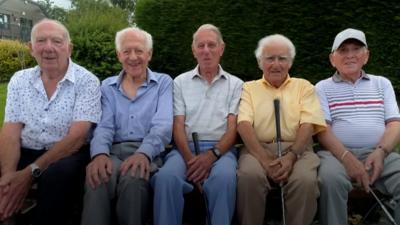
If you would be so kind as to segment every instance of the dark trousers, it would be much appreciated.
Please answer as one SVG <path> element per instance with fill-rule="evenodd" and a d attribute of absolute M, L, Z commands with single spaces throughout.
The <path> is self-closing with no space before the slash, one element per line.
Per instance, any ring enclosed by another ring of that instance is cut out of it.
<path fill-rule="evenodd" d="M 37 193 L 37 205 L 34 212 L 34 225 L 60 225 L 69 224 L 73 214 L 74 206 L 78 205 L 80 208 L 83 196 L 83 187 L 85 176 L 85 170 L 86 166 L 90 160 L 89 146 L 85 144 L 79 151 L 52 164 L 45 170 L 37 181 L 38 186 Z M 18 169 L 23 169 L 47 151 L 43 150 L 34 150 L 22 148 L 20 160 L 18 165 Z"/>

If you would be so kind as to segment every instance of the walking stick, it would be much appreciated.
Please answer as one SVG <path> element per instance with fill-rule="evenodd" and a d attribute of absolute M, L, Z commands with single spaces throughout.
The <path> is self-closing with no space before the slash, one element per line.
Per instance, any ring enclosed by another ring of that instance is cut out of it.
<path fill-rule="evenodd" d="M 369 192 L 371 192 L 371 193 L 382 209 L 392 224 L 397 225 L 398 225 L 387 209 L 385 206 L 375 193 L 372 189 L 373 188 L 369 187 Z"/>
<path fill-rule="evenodd" d="M 276 126 L 276 141 L 277 145 L 278 155 L 279 158 L 282 157 L 281 135 L 280 122 L 280 103 L 279 99 L 274 99 L 274 107 Z M 286 225 L 285 214 L 285 204 L 283 188 L 283 183 L 280 183 L 281 195 L 282 213 L 282 219 L 283 225 Z"/>
<path fill-rule="evenodd" d="M 199 190 L 203 198 L 204 204 L 205 204 L 206 214 L 206 223 L 207 225 L 211 225 L 211 221 L 209 213 L 208 201 L 207 196 L 204 192 L 205 191 Z M 192 137 L 194 145 L 195 154 L 198 155 L 199 155 L 200 148 L 199 145 L 198 134 L 197 132 L 193 132 L 192 135 Z"/>

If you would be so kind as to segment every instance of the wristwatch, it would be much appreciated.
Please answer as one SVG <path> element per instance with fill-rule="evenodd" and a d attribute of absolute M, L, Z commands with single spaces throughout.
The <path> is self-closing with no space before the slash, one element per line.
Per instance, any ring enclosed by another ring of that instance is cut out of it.
<path fill-rule="evenodd" d="M 30 163 L 31 173 L 32 177 L 35 179 L 39 178 L 41 176 L 42 172 L 42 171 L 37 164 L 33 163 L 31 165 Z"/>
<path fill-rule="evenodd" d="M 221 156 L 222 155 L 220 150 L 214 146 L 215 147 L 211 148 L 211 150 L 214 155 L 218 160 Z"/>

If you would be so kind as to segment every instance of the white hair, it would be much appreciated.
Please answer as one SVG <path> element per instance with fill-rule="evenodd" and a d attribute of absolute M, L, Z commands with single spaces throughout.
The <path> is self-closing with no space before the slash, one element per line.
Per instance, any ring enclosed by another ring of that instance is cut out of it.
<path fill-rule="evenodd" d="M 145 40 L 145 46 L 147 50 L 152 50 L 153 46 L 153 42 L 151 34 L 150 34 L 147 32 L 138 27 L 128 27 L 117 32 L 115 38 L 115 42 L 116 50 L 119 51 L 121 50 L 121 46 L 122 36 L 126 33 L 131 31 L 140 33 L 144 38 Z"/>
<path fill-rule="evenodd" d="M 31 43 L 34 44 L 36 39 L 37 32 L 38 26 L 42 24 L 43 23 L 52 23 L 60 27 L 61 29 L 64 33 L 63 35 L 66 41 L 69 43 L 71 42 L 71 40 L 69 32 L 65 26 L 60 22 L 59 21 L 46 18 L 45 18 L 41 20 L 34 25 L 31 31 Z"/>
<path fill-rule="evenodd" d="M 293 43 L 288 38 L 283 35 L 279 34 L 275 34 L 264 37 L 260 40 L 259 40 L 257 49 L 255 51 L 255 55 L 257 59 L 258 62 L 260 62 L 262 57 L 262 55 L 264 48 L 270 45 L 275 42 L 276 43 L 277 42 L 285 44 L 288 48 L 289 49 L 290 65 L 291 66 L 295 57 L 296 53 L 295 47 Z"/>
<path fill-rule="evenodd" d="M 204 30 L 208 30 L 213 32 L 218 35 L 217 36 L 218 40 L 217 40 L 219 44 L 224 44 L 224 43 L 221 32 L 220 32 L 219 28 L 212 24 L 202 24 L 193 35 L 193 40 L 192 44 L 194 44 L 196 37 L 200 31 Z"/>

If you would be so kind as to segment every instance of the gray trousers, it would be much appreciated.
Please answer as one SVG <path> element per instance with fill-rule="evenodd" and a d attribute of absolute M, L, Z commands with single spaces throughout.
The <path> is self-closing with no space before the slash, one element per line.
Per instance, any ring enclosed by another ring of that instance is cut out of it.
<path fill-rule="evenodd" d="M 319 169 L 320 191 L 320 199 L 319 203 L 320 207 L 320 220 L 322 225 L 343 225 L 348 224 L 347 211 L 348 194 L 353 188 L 350 178 L 347 174 L 343 165 L 328 151 L 319 151 L 318 154 L 320 156 L 321 162 Z M 400 223 L 400 156 L 398 153 L 392 153 L 384 159 L 384 169 L 379 179 L 374 183 L 374 187 L 384 194 L 391 195 L 393 196 L 393 200 L 397 203 L 395 207 L 395 219 L 397 223 Z M 354 153 L 360 160 L 365 160 L 367 154 L 358 154 Z"/>
<path fill-rule="evenodd" d="M 112 160 L 112 174 L 108 183 L 102 184 L 93 190 L 86 182 L 85 188 L 84 203 L 82 218 L 82 225 L 106 225 L 115 224 L 113 220 L 117 219 L 117 224 L 122 225 L 136 225 L 145 224 L 147 220 L 150 197 L 149 191 L 150 191 L 148 180 L 132 177 L 130 172 L 123 176 L 120 176 L 119 169 L 122 162 L 136 151 L 140 144 L 139 142 L 130 142 L 113 145 L 110 155 L 110 159 Z"/>

